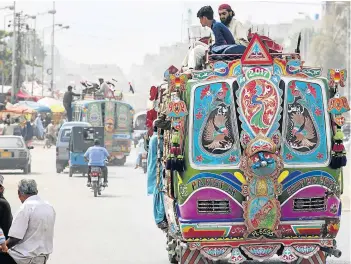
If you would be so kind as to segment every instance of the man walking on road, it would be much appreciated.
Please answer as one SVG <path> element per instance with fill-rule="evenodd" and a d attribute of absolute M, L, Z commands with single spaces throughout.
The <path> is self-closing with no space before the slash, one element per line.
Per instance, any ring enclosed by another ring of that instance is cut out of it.
<path fill-rule="evenodd" d="M 43 200 L 37 195 L 38 193 L 37 185 L 34 179 L 24 179 L 19 182 L 18 189 L 18 196 L 22 204 L 15 217 L 9 232 L 9 239 L 7 240 L 8 254 L 4 253 L 0 253 L 0 264 L 26 264 L 30 263 L 35 264 L 43 264 L 52 252 L 53 248 L 54 227 L 56 215 L 55 211 L 51 205 Z"/>
<path fill-rule="evenodd" d="M 0 227 L 3 231 L 5 237 L 8 238 L 8 234 L 12 221 L 12 216 L 10 204 L 8 202 L 4 197 L 3 195 L 4 193 L 4 189 L 5 189 L 3 185 L 4 181 L 4 178 L 1 174 L 0 177 Z"/>
<path fill-rule="evenodd" d="M 81 96 L 78 94 L 76 94 L 72 92 L 72 86 L 68 86 L 68 88 L 67 92 L 65 92 L 63 100 L 63 104 L 67 114 L 67 118 L 69 122 L 72 121 L 72 110 L 71 105 L 73 100 L 73 96 Z"/>

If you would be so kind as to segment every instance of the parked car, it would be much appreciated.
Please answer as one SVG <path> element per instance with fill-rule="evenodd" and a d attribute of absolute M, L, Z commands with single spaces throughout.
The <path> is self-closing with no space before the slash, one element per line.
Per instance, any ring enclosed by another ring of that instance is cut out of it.
<path fill-rule="evenodd" d="M 24 174 L 31 173 L 31 155 L 30 150 L 34 148 L 33 146 L 26 146 L 25 142 L 22 136 L 0 136 L 0 170 L 23 170 Z"/>
<path fill-rule="evenodd" d="M 58 133 L 56 144 L 56 172 L 59 173 L 63 171 L 68 165 L 69 159 L 69 146 L 70 138 L 72 127 L 88 127 L 92 126 L 89 123 L 85 122 L 76 122 L 72 121 L 74 122 L 65 122 L 61 127 Z"/>

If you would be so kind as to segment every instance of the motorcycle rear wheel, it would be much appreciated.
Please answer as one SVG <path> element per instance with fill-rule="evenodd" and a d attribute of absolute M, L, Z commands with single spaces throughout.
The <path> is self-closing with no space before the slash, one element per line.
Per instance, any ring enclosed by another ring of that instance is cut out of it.
<path fill-rule="evenodd" d="M 93 182 L 93 187 L 92 185 L 94 193 L 94 197 L 97 197 L 98 193 L 98 187 L 97 182 Z"/>

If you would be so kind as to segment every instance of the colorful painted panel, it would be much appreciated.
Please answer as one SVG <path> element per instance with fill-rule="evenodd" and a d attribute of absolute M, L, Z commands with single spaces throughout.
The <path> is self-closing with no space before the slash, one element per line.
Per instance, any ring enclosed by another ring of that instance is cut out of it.
<path fill-rule="evenodd" d="M 101 104 L 99 103 L 90 103 L 88 106 L 88 122 L 93 126 L 102 126 L 102 119 Z"/>
<path fill-rule="evenodd" d="M 106 101 L 105 104 L 105 120 L 104 124 L 105 128 L 105 144 L 106 148 L 110 151 L 112 151 L 113 140 L 113 136 L 115 125 L 115 121 L 114 117 L 115 113 L 114 112 L 115 106 L 115 102 L 113 101 Z"/>
<path fill-rule="evenodd" d="M 280 80 L 278 76 L 271 76 L 268 69 L 257 67 L 246 72 L 246 79 L 238 78 L 238 81 L 240 88 L 237 92 L 237 100 L 239 107 L 240 119 L 242 122 L 242 128 L 249 136 L 252 139 L 259 134 L 270 137 L 276 132 L 279 127 L 279 121 L 281 117 L 280 113 L 282 112 L 281 105 L 282 101 L 281 96 L 282 92 L 278 87 L 279 82 Z"/>
<path fill-rule="evenodd" d="M 285 98 L 285 115 L 284 120 L 282 156 L 285 164 L 309 164 L 313 163 L 322 164 L 326 164 L 329 159 L 329 148 L 327 143 L 329 139 L 327 131 L 327 121 L 325 111 L 325 99 L 323 96 L 323 88 L 320 84 L 303 81 L 291 81 L 287 83 Z"/>
<path fill-rule="evenodd" d="M 128 120 L 130 119 L 129 116 L 129 109 L 128 105 L 117 103 L 117 107 L 116 105 L 117 111 L 116 115 L 117 121 L 117 129 L 123 130 L 127 130 L 129 127 Z"/>
<path fill-rule="evenodd" d="M 201 187 L 193 192 L 185 202 L 181 205 L 179 205 L 179 211 L 181 219 L 185 220 L 200 221 L 207 221 L 222 220 L 224 219 L 229 220 L 238 219 L 242 219 L 243 212 L 241 204 L 233 198 L 234 194 L 230 195 L 226 191 L 222 191 L 221 189 L 213 187 Z M 228 185 L 223 188 L 227 188 L 230 193 L 235 189 Z M 222 204 L 221 211 L 217 209 L 215 204 Z M 224 182 L 216 180 L 216 182 L 219 187 Z M 206 184 L 203 180 L 201 184 Z"/>
<path fill-rule="evenodd" d="M 239 164 L 240 150 L 235 108 L 231 86 L 226 82 L 218 82 L 196 87 L 194 93 L 193 125 L 192 144 L 192 161 L 198 166 L 209 166 L 213 165 L 232 166 L 236 166 Z"/>
<path fill-rule="evenodd" d="M 327 198 L 325 195 L 327 193 L 328 189 L 324 187 L 316 185 L 305 187 L 299 190 L 281 205 L 281 215 L 282 219 L 301 218 L 307 219 L 330 217 L 339 217 L 338 213 L 341 205 L 339 198 L 333 195 Z"/>

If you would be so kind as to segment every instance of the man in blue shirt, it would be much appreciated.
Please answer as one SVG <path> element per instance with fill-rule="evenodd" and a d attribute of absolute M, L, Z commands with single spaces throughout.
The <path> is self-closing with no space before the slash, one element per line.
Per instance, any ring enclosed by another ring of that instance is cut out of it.
<path fill-rule="evenodd" d="M 207 27 L 211 28 L 215 38 L 215 42 L 212 46 L 211 48 L 220 46 L 225 45 L 234 45 L 235 41 L 233 36 L 229 29 L 223 24 L 220 22 L 218 22 L 213 18 L 214 14 L 213 9 L 209 6 L 204 6 L 198 11 L 197 16 L 200 20 L 200 22 L 203 27 Z"/>
<path fill-rule="evenodd" d="M 109 153 L 108 152 L 105 148 L 100 146 L 100 142 L 97 138 L 94 142 L 94 146 L 93 146 L 89 148 L 88 149 L 84 155 L 85 160 L 89 161 L 88 162 L 89 169 L 88 174 L 88 181 L 87 186 L 91 188 L 91 178 L 90 176 L 91 166 L 95 167 L 99 167 L 102 169 L 104 180 L 104 187 L 107 187 L 107 182 L 108 184 L 107 178 L 108 174 L 107 169 L 105 162 L 106 159 L 110 159 Z"/>

